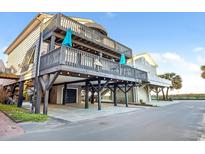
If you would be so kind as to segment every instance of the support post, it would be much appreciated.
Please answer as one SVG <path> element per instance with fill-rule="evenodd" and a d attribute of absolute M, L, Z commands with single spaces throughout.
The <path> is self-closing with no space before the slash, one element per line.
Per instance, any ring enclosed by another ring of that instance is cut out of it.
<path fill-rule="evenodd" d="M 63 95 L 63 105 L 65 105 L 66 101 L 66 96 L 67 92 L 66 94 L 67 88 L 67 84 L 64 84 Z"/>
<path fill-rule="evenodd" d="M 94 95 L 95 91 L 93 87 L 91 93 L 91 104 L 94 104 Z"/>
<path fill-rule="evenodd" d="M 114 106 L 117 106 L 117 101 L 116 92 L 117 88 L 116 84 L 114 84 L 114 88 L 113 92 L 114 96 L 113 95 L 114 99 Z"/>
<path fill-rule="evenodd" d="M 37 92 L 37 95 L 35 107 L 35 113 L 38 114 L 40 113 L 40 109 L 41 99 L 42 90 L 40 80 L 38 76 L 38 79 L 35 81 L 37 81 L 36 85 L 37 89 L 36 88 Z M 34 106 L 33 104 L 32 106 Z"/>
<path fill-rule="evenodd" d="M 157 102 L 159 100 L 159 96 L 158 87 L 156 87 L 156 96 Z"/>
<path fill-rule="evenodd" d="M 22 80 L 19 84 L 19 95 L 17 107 L 22 107 L 23 99 L 23 95 L 24 83 Z"/>
<path fill-rule="evenodd" d="M 54 82 L 57 78 L 59 74 L 59 72 L 57 72 L 51 76 L 51 74 L 47 74 L 46 77 L 45 81 L 42 76 L 41 78 L 40 76 L 40 80 L 42 87 L 42 88 L 45 94 L 44 99 L 43 114 L 47 114 L 48 112 L 48 106 L 49 96 L 49 92 Z"/>
<path fill-rule="evenodd" d="M 86 81 L 85 86 L 85 109 L 88 109 L 89 107 L 89 95 L 88 97 L 89 89 L 89 83 L 90 82 Z"/>
<path fill-rule="evenodd" d="M 150 104 L 151 100 L 151 91 L 149 85 L 147 85 L 147 89 L 148 97 L 148 101 Z"/>
<path fill-rule="evenodd" d="M 98 110 L 101 110 L 101 80 L 102 79 L 98 78 Z"/>
<path fill-rule="evenodd" d="M 139 103 L 140 101 L 140 92 L 139 94 L 140 87 L 138 86 L 136 86 L 136 103 Z"/>
<path fill-rule="evenodd" d="M 15 89 L 16 88 L 16 84 L 13 85 L 11 96 L 13 100 L 14 97 Z"/>
<path fill-rule="evenodd" d="M 128 106 L 128 102 L 127 89 L 127 83 L 125 83 L 125 102 L 127 108 Z"/>
<path fill-rule="evenodd" d="M 55 42 L 56 38 L 53 34 L 51 37 L 50 47 L 50 51 L 55 49 Z"/>
<path fill-rule="evenodd" d="M 46 114 L 47 116 L 48 110 L 48 104 L 49 94 L 49 90 L 46 90 L 45 93 L 44 99 L 44 103 L 43 114 Z"/>

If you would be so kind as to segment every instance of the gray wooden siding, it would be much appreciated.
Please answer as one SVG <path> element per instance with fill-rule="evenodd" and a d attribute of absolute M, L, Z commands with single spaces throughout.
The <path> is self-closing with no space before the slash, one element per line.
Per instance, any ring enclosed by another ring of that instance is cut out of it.
<path fill-rule="evenodd" d="M 35 77 L 36 69 L 37 53 L 39 44 L 40 32 L 40 25 L 39 25 L 14 49 L 8 56 L 8 66 L 14 66 L 16 70 L 18 70 L 17 74 L 18 73 L 19 75 L 21 70 L 20 66 L 22 63 L 27 51 L 32 47 L 36 45 L 35 53 L 34 58 L 34 64 L 30 65 L 30 69 L 22 74 L 21 80 L 25 80 L 30 79 L 34 77 Z M 43 43 L 41 48 L 41 52 L 42 52 L 46 53 L 47 51 L 48 44 L 47 43 Z M 47 20 L 46 18 L 45 20 Z"/>
<path fill-rule="evenodd" d="M 8 66 L 14 66 L 18 71 L 19 74 L 21 70 L 20 66 L 22 63 L 27 51 L 33 46 L 35 45 L 38 46 L 38 42 L 40 31 L 40 26 L 36 27 L 20 44 L 8 55 Z M 35 63 L 33 66 L 34 69 L 31 69 L 32 72 L 30 72 L 31 75 L 28 76 L 27 77 L 25 73 L 26 78 L 32 77 L 30 76 L 32 75 L 35 70 Z M 34 61 L 36 61 L 36 53 L 35 51 Z"/>

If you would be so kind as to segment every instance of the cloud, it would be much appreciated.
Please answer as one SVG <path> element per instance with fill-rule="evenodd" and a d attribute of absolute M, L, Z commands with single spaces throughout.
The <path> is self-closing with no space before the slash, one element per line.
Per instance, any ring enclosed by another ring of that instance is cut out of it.
<path fill-rule="evenodd" d="M 0 49 L 4 52 L 7 48 L 7 46 L 4 46 L 4 47 Z"/>
<path fill-rule="evenodd" d="M 151 54 L 158 64 L 159 65 L 158 70 L 158 74 L 160 74 L 168 72 L 174 72 L 178 74 L 182 77 L 183 83 L 183 88 L 178 91 L 172 91 L 172 93 L 204 93 L 205 91 L 204 86 L 205 88 L 205 80 L 201 78 L 201 73 L 200 66 L 201 66 L 197 61 L 197 56 L 192 58 L 194 58 L 193 62 L 186 59 L 182 56 L 176 53 L 172 52 L 166 52 L 161 54 L 157 53 L 151 53 Z"/>
<path fill-rule="evenodd" d="M 4 47 L 0 47 L 0 59 L 2 59 L 6 65 L 7 56 L 8 55 L 4 54 L 4 52 L 7 48 L 7 46 L 2 46 Z"/>
<path fill-rule="evenodd" d="M 195 52 L 198 52 L 205 51 L 204 49 L 205 49 L 204 47 L 196 47 L 192 50 Z"/>
<path fill-rule="evenodd" d="M 106 12 L 106 16 L 110 17 L 111 18 L 115 17 L 117 15 L 114 13 L 110 12 Z"/>
<path fill-rule="evenodd" d="M 196 62 L 200 65 L 204 65 L 205 63 L 205 48 L 203 47 L 197 47 L 192 50 L 195 52 L 196 56 Z"/>
<path fill-rule="evenodd" d="M 165 60 L 170 61 L 181 61 L 182 60 L 180 56 L 175 53 L 167 52 L 163 54 L 162 55 L 162 56 Z"/>

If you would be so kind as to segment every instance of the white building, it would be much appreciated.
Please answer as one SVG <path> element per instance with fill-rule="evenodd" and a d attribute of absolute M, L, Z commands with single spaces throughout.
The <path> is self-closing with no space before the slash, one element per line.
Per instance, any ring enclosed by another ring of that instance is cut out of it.
<path fill-rule="evenodd" d="M 160 88 L 163 88 L 171 86 L 171 82 L 169 80 L 163 79 L 157 76 L 157 68 L 158 66 L 154 59 L 152 58 L 150 54 L 146 53 L 142 53 L 134 56 L 133 57 L 133 58 L 128 61 L 128 64 L 136 68 L 147 72 L 148 76 L 148 83 L 145 83 L 140 86 L 135 87 L 134 90 L 133 95 L 134 93 L 134 102 L 140 102 L 140 100 L 144 102 L 150 102 L 151 100 L 151 91 L 155 91 L 156 93 L 156 89 L 159 93 Z"/>

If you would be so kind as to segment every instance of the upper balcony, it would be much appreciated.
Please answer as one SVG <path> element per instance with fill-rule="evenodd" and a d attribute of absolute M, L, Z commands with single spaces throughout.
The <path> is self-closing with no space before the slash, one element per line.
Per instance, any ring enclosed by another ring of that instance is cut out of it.
<path fill-rule="evenodd" d="M 91 45 L 99 48 L 109 53 L 117 54 L 119 58 L 120 54 L 126 54 L 124 55 L 128 58 L 131 58 L 132 54 L 132 50 L 124 45 L 104 35 L 98 31 L 88 27 L 62 14 L 57 14 L 44 25 L 44 33 L 43 31 L 44 36 L 48 35 L 50 31 L 51 32 L 55 32 L 60 33 L 60 30 L 65 31 L 70 28 L 73 32 L 73 35 L 78 38 L 82 41 L 88 41 L 87 45 L 88 44 L 92 44 Z"/>
<path fill-rule="evenodd" d="M 40 65 L 40 75 L 57 71 L 63 71 L 72 74 L 90 76 L 96 76 L 120 80 L 135 82 L 147 81 L 147 73 L 144 71 L 142 71 L 127 65 L 122 65 L 109 59 L 98 56 L 81 50 L 63 46 L 62 47 L 55 49 L 50 52 L 46 54 L 41 56 Z M 96 58 L 100 63 L 100 65 L 96 64 Z"/>
<path fill-rule="evenodd" d="M 154 76 L 152 73 L 152 75 L 148 73 L 148 80 L 150 83 L 151 84 L 160 86 L 165 87 L 170 87 L 171 85 L 171 81 L 169 80 L 164 79 L 159 77 L 155 74 Z"/>

